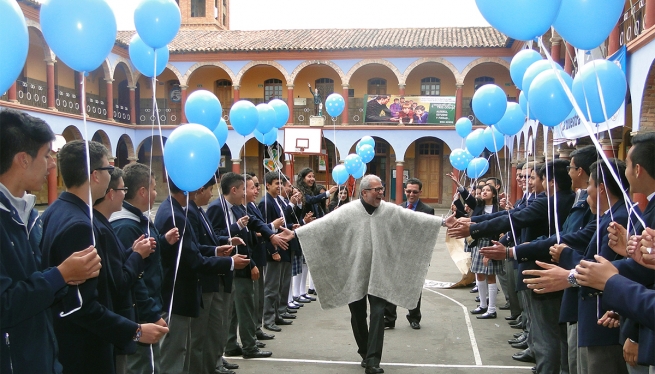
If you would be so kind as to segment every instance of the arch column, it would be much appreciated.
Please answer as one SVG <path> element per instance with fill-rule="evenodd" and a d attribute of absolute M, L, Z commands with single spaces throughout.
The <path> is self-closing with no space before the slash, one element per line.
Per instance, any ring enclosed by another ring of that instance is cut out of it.
<path fill-rule="evenodd" d="M 116 157 L 108 157 L 108 162 L 109 160 L 110 165 L 115 166 Z"/>
<path fill-rule="evenodd" d="M 645 9 L 646 14 L 645 15 L 645 28 L 647 29 L 655 25 L 655 0 L 646 0 Z"/>
<path fill-rule="evenodd" d="M 84 73 L 78 72 L 76 71 L 75 73 L 78 98 L 78 102 L 80 105 L 80 114 L 83 115 L 86 110 L 86 104 L 84 88 L 82 83 L 85 78 L 83 74 Z"/>
<path fill-rule="evenodd" d="M 8 98 L 9 102 L 16 103 L 18 102 L 17 97 L 17 92 L 16 81 L 14 81 L 8 90 Z"/>
<path fill-rule="evenodd" d="M 292 84 L 288 84 L 287 86 L 288 92 L 287 103 L 289 111 L 289 116 L 287 122 L 287 124 L 293 124 L 294 114 L 293 112 L 294 108 L 294 85 Z"/>
<path fill-rule="evenodd" d="M 517 164 L 516 162 L 512 162 L 511 167 L 511 175 L 509 176 L 508 177 L 510 181 L 510 195 L 506 200 L 508 203 L 512 201 L 516 201 L 518 196 L 518 184 L 516 179 L 517 169 Z"/>
<path fill-rule="evenodd" d="M 403 200 L 403 182 L 404 166 L 404 162 L 402 161 L 396 161 L 396 192 L 395 203 L 397 204 L 401 204 Z"/>
<path fill-rule="evenodd" d="M 562 40 L 562 38 L 558 36 L 554 36 L 550 38 L 551 44 L 551 55 L 554 61 L 559 63 L 561 55 L 560 50 L 560 44 Z"/>
<path fill-rule="evenodd" d="M 575 55 L 575 51 L 574 47 L 570 44 L 566 42 L 566 47 L 567 53 L 565 57 L 565 61 L 564 68 L 565 72 L 570 75 L 572 74 L 573 66 L 573 62 L 571 58 Z"/>
<path fill-rule="evenodd" d="M 186 123 L 187 121 L 186 115 L 184 109 L 187 98 L 187 93 L 188 85 L 180 85 L 181 93 L 181 123 Z"/>
<path fill-rule="evenodd" d="M 231 159 L 232 163 L 232 172 L 239 174 L 240 174 L 240 162 L 243 161 L 239 158 L 234 158 L 236 159 Z"/>
<path fill-rule="evenodd" d="M 404 84 L 400 84 L 398 85 L 399 89 L 399 94 L 400 96 L 404 96 L 405 94 L 405 86 Z"/>
<path fill-rule="evenodd" d="M 463 84 L 456 84 L 456 96 L 455 121 L 462 117 L 462 111 L 463 91 Z"/>
<path fill-rule="evenodd" d="M 240 86 L 238 85 L 233 85 L 233 101 L 236 102 L 240 100 Z"/>
<path fill-rule="evenodd" d="M 55 75 L 54 66 L 55 60 L 46 60 L 46 72 L 47 94 L 47 105 L 48 109 L 56 111 L 55 98 Z"/>
<path fill-rule="evenodd" d="M 348 103 L 348 97 L 349 85 L 345 84 L 346 85 L 342 85 L 342 96 L 344 99 L 344 107 L 342 116 L 342 125 L 348 125 L 349 119 L 349 115 L 348 110 L 349 112 Z"/>
<path fill-rule="evenodd" d="M 128 86 L 129 90 L 130 116 L 131 121 L 130 121 L 132 125 L 136 125 L 136 87 L 134 86 Z"/>
<path fill-rule="evenodd" d="M 293 181 L 293 172 L 292 163 L 290 159 L 286 159 L 285 162 L 284 172 L 287 177 L 292 181 Z"/>
<path fill-rule="evenodd" d="M 129 162 L 129 164 L 133 164 L 137 163 L 138 159 L 137 157 L 128 157 L 127 159 Z"/>
<path fill-rule="evenodd" d="M 616 52 L 619 48 L 619 38 L 620 34 L 618 21 L 617 23 L 611 32 L 609 36 L 608 49 L 608 56 L 610 56 Z"/>
<path fill-rule="evenodd" d="M 106 100 L 107 106 L 106 104 L 107 110 L 107 120 L 110 121 L 114 121 L 113 114 L 113 79 L 109 78 L 108 78 L 104 80 L 106 81 L 106 86 L 107 94 Z"/>
<path fill-rule="evenodd" d="M 47 179 L 48 205 L 50 205 L 57 200 L 58 194 L 57 180 L 58 172 L 58 166 L 49 172 Z M 56 161 L 57 156 L 55 153 L 52 158 L 55 158 L 55 163 L 58 164 Z"/>
<path fill-rule="evenodd" d="M 614 158 L 618 151 L 621 141 L 615 139 L 611 141 L 610 140 L 609 138 L 602 138 L 604 139 L 600 139 L 599 143 L 600 143 L 604 154 L 609 158 Z"/>

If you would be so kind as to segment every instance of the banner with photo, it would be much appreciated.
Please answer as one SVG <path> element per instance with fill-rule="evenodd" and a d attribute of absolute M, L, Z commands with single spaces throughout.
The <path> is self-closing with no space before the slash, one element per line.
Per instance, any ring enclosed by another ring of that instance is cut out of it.
<path fill-rule="evenodd" d="M 365 95 L 364 99 L 366 103 L 364 110 L 364 122 L 399 123 L 417 125 L 425 124 L 428 125 L 454 125 L 455 119 L 456 96 L 411 96 L 389 95 L 380 96 L 374 95 Z M 385 96 L 388 99 L 380 99 Z"/>

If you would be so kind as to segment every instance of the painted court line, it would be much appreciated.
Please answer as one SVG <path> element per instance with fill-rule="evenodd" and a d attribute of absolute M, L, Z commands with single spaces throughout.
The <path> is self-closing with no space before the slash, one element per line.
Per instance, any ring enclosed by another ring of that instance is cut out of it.
<path fill-rule="evenodd" d="M 522 366 L 483 365 L 469 365 L 447 364 L 428 364 L 406 363 L 395 363 L 383 362 L 382 366 L 411 367 L 440 368 L 458 368 L 481 369 L 501 369 L 524 370 L 530 370 L 530 367 Z M 288 362 L 295 363 L 322 364 L 360 365 L 360 362 L 343 361 L 321 360 L 299 359 L 271 358 L 259 358 L 255 359 L 246 359 L 250 361 Z M 247 360 L 235 355 L 234 357 L 229 357 L 230 361 L 235 360 Z"/>

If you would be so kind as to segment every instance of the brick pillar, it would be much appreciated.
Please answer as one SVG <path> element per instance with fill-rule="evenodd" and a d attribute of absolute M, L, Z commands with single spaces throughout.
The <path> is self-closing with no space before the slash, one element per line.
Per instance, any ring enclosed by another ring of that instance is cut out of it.
<path fill-rule="evenodd" d="M 463 91 L 463 84 L 456 84 L 456 96 L 455 121 L 462 117 L 462 111 Z"/>
<path fill-rule="evenodd" d="M 48 109 L 52 110 L 56 110 L 55 99 L 55 80 L 54 61 L 50 61 L 46 60 L 46 72 L 47 94 L 47 105 Z"/>
<path fill-rule="evenodd" d="M 285 175 L 289 178 L 292 183 L 293 181 L 293 168 L 292 163 L 290 159 L 286 159 L 288 160 L 285 160 L 285 164 L 284 171 Z"/>
<path fill-rule="evenodd" d="M 130 122 L 132 125 L 136 125 L 136 117 L 137 119 L 136 112 L 136 87 L 134 86 L 128 86 L 129 90 L 130 118 Z"/>
<path fill-rule="evenodd" d="M 614 28 L 611 32 L 609 36 L 608 49 L 608 56 L 610 56 L 616 52 L 619 48 L 619 39 L 620 33 L 619 28 L 619 24 L 617 23 Z"/>
<path fill-rule="evenodd" d="M 601 145 L 603 152 L 608 158 L 612 158 L 617 157 L 618 153 L 619 146 L 621 142 L 621 140 L 613 139 L 611 143 L 609 138 L 604 138 L 599 141 Z"/>
<path fill-rule="evenodd" d="M 402 203 L 403 199 L 403 182 L 404 162 L 402 161 L 396 161 L 396 194 L 395 203 L 398 204 Z"/>
<path fill-rule="evenodd" d="M 516 179 L 517 170 L 517 166 L 516 162 L 512 162 L 511 168 L 511 172 L 510 176 L 508 176 L 510 183 L 510 188 L 509 195 L 507 198 L 507 202 L 511 202 L 516 200 L 518 196 L 518 183 Z"/>
<path fill-rule="evenodd" d="M 551 55 L 554 61 L 559 63 L 561 55 L 560 50 L 561 50 L 560 45 L 560 44 L 562 40 L 559 36 L 555 36 L 550 39 L 551 43 Z"/>
<path fill-rule="evenodd" d="M 181 123 L 187 123 L 187 120 L 184 108 L 185 108 L 185 104 L 187 99 L 188 93 L 187 91 L 188 87 L 187 85 L 180 85 L 181 93 Z"/>
<path fill-rule="evenodd" d="M 86 110 L 86 100 L 83 100 L 83 96 L 85 99 L 85 92 L 83 92 L 83 89 L 82 82 L 85 78 L 82 72 L 75 72 L 76 82 L 77 91 L 78 95 L 78 102 L 80 106 L 80 114 L 84 114 Z"/>
<path fill-rule="evenodd" d="M 655 25 L 655 0 L 646 0 L 645 9 L 646 14 L 645 15 L 645 29 L 647 29 Z"/>
<path fill-rule="evenodd" d="M 232 161 L 232 172 L 239 174 L 240 172 L 240 165 L 241 159 L 238 158 L 230 160 Z"/>
<path fill-rule="evenodd" d="M 452 170 L 453 175 L 459 180 L 460 175 L 460 171 L 454 168 Z M 454 191 L 457 189 L 458 185 L 456 183 L 452 182 L 452 186 L 453 192 L 454 195 Z"/>
<path fill-rule="evenodd" d="M 58 168 L 56 167 L 49 172 L 47 179 L 48 204 L 49 205 L 53 203 L 57 199 L 58 195 L 57 178 L 58 172 Z M 57 164 L 56 159 L 54 164 Z M 56 154 L 54 157 L 57 158 Z"/>
<path fill-rule="evenodd" d="M 138 159 L 137 157 L 129 157 L 126 159 L 130 162 L 127 164 L 132 164 L 137 163 Z"/>
<path fill-rule="evenodd" d="M 570 155 L 574 150 L 573 148 L 569 147 L 567 143 L 563 143 L 559 145 L 558 153 L 560 159 L 570 160 L 571 159 Z"/>
<path fill-rule="evenodd" d="M 574 48 L 571 44 L 567 43 L 566 44 L 567 53 L 565 57 L 565 62 L 564 69 L 567 74 L 572 74 L 573 67 L 573 63 L 572 58 L 576 57 L 575 56 L 575 50 Z"/>
<path fill-rule="evenodd" d="M 240 86 L 238 85 L 234 85 L 233 88 L 233 101 L 236 102 L 240 100 Z"/>
<path fill-rule="evenodd" d="M 347 85 L 342 85 L 342 96 L 344 100 L 344 108 L 343 112 L 341 116 L 342 121 L 342 125 L 348 125 L 349 121 L 348 97 L 349 85 L 345 84 Z"/>
<path fill-rule="evenodd" d="M 287 85 L 288 91 L 287 103 L 289 111 L 289 115 L 288 119 L 287 124 L 293 124 L 294 116 L 294 85 L 290 84 L 291 85 Z"/>
<path fill-rule="evenodd" d="M 9 102 L 16 103 L 18 102 L 17 97 L 17 88 L 15 80 L 8 90 L 8 98 Z"/>
<path fill-rule="evenodd" d="M 404 96 L 405 94 L 405 86 L 404 84 L 400 84 L 398 85 L 399 89 L 399 94 L 400 96 Z"/>
<path fill-rule="evenodd" d="M 110 121 L 114 121 L 113 114 L 113 79 L 109 78 L 105 79 L 106 83 L 106 87 L 107 95 L 106 99 L 107 115 L 107 120 Z"/>

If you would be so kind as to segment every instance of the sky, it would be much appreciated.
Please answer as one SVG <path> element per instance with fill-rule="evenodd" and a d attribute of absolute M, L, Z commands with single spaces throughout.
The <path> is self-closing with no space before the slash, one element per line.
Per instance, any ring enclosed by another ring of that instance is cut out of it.
<path fill-rule="evenodd" d="M 230 0 L 230 29 L 235 30 L 297 29 L 328 28 L 389 28 L 489 26 L 477 9 L 474 0 L 416 0 L 409 3 L 397 0 Z M 134 30 L 133 13 L 138 1 L 132 0 L 107 0 L 117 16 L 118 30 Z"/>

